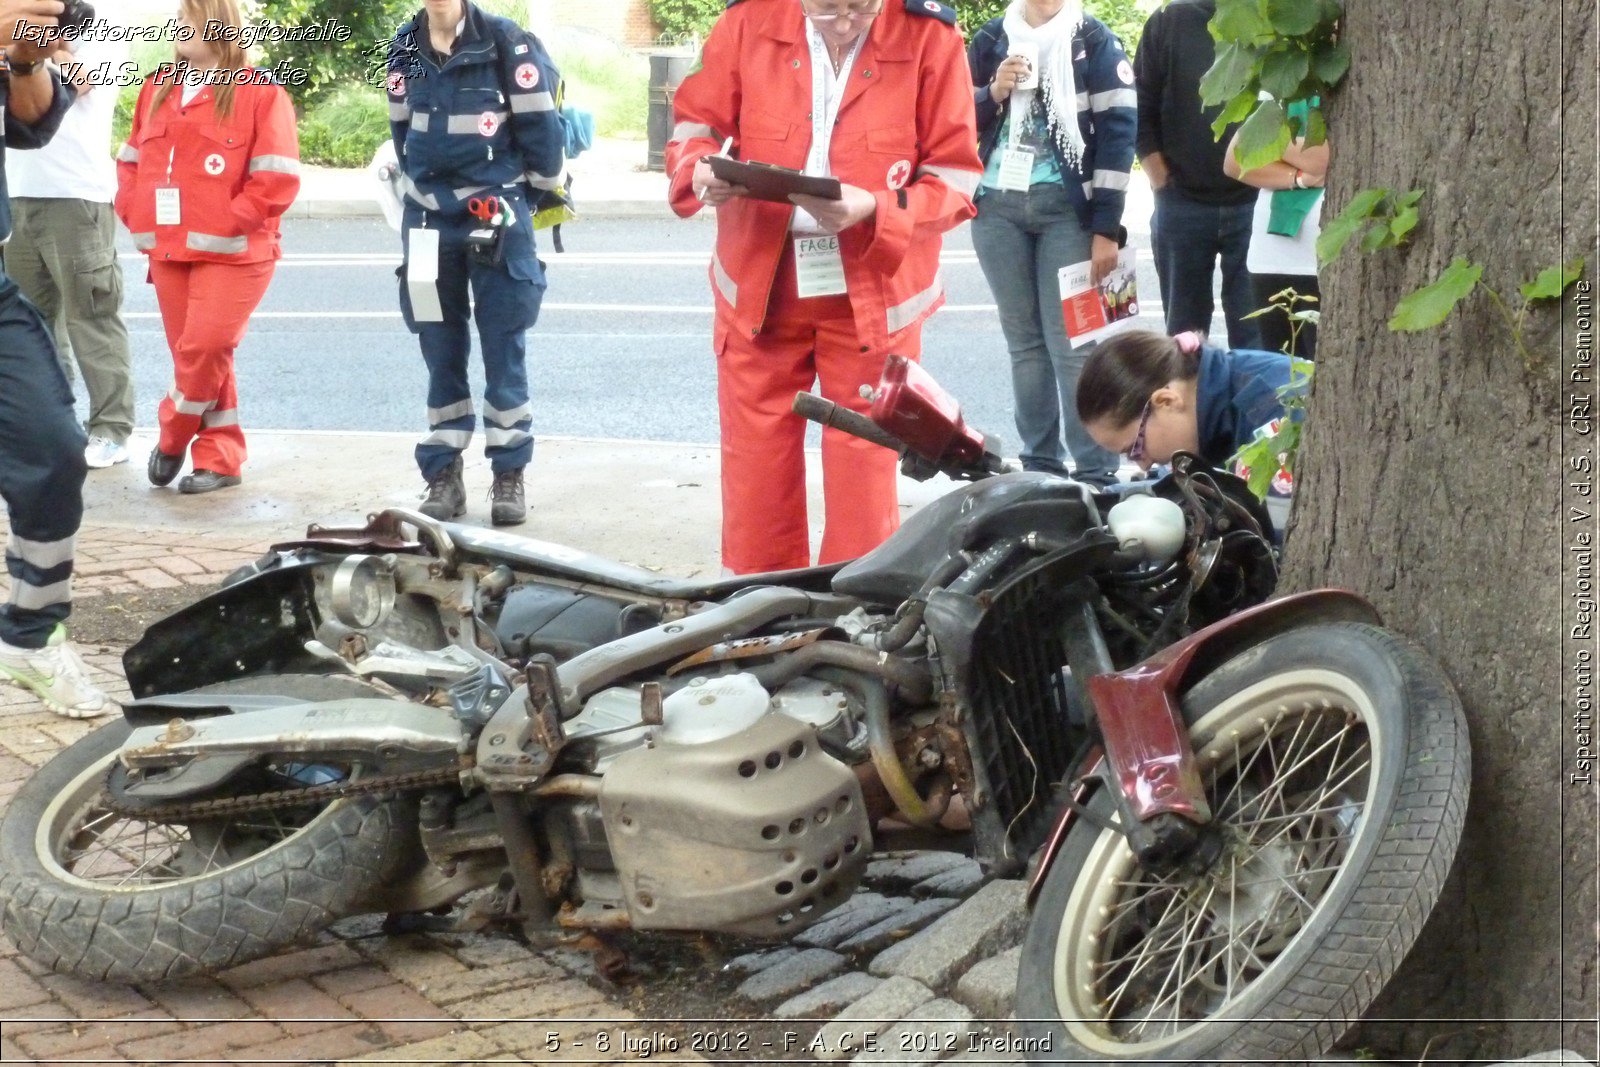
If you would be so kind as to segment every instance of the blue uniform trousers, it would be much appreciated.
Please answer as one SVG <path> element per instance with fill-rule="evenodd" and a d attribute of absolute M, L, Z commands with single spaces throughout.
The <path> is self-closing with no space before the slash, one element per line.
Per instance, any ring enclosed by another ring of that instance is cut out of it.
<path fill-rule="evenodd" d="M 467 448 L 477 422 L 468 377 L 471 336 L 469 317 L 476 323 L 486 380 L 483 417 L 487 456 L 495 473 L 524 468 L 532 457 L 531 410 L 526 364 L 525 334 L 536 323 L 546 284 L 542 265 L 536 257 L 531 216 L 521 193 L 505 190 L 498 195 L 511 201 L 518 218 L 505 236 L 503 261 L 495 267 L 476 262 L 467 250 L 466 235 L 482 225 L 477 218 L 430 212 L 408 203 L 404 223 L 407 264 L 410 260 L 409 230 L 424 225 L 440 232 L 439 296 L 443 322 L 416 322 L 402 267 L 400 297 L 406 325 L 418 336 L 429 374 L 428 403 L 429 433 L 414 451 L 423 478 L 431 480 Z"/>
<path fill-rule="evenodd" d="M 8 509 L 11 532 L 5 556 L 12 589 L 7 603 L 0 606 L 0 638 L 16 647 L 43 648 L 55 626 L 71 612 L 70 588 L 75 540 L 83 514 L 82 489 L 86 473 L 84 451 L 87 439 L 74 411 L 73 395 L 60 365 L 50 333 L 38 311 L 24 298 L 14 280 L 0 273 L 0 492 Z"/>

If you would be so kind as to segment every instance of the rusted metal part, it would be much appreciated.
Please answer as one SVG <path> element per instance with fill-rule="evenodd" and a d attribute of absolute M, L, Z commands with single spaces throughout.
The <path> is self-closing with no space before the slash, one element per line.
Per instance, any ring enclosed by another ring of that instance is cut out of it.
<path fill-rule="evenodd" d="M 532 791 L 536 796 L 545 797 L 558 796 L 592 798 L 599 796 L 603 782 L 603 777 L 578 774 L 561 774 L 553 777 L 537 785 Z"/>
<path fill-rule="evenodd" d="M 409 792 L 447 785 L 458 786 L 460 770 L 455 767 L 360 779 L 351 781 L 170 805 L 150 806 L 121 804 L 116 801 L 109 785 L 109 776 L 117 770 L 114 764 L 108 772 L 108 784 L 98 803 L 108 811 L 149 822 L 169 822 L 182 823 L 269 810 L 286 810 L 353 797 L 391 792 Z"/>
<path fill-rule="evenodd" d="M 566 929 L 594 931 L 622 931 L 632 929 L 632 920 L 625 908 L 604 908 L 590 904 L 575 907 L 569 904 L 563 906 L 556 918 L 557 924 Z"/>
<path fill-rule="evenodd" d="M 828 632 L 828 627 L 792 634 L 746 638 L 715 644 L 678 661 L 664 672 L 671 677 L 693 668 L 713 663 L 772 656 L 796 650 L 816 642 Z"/>
<path fill-rule="evenodd" d="M 976 796 L 976 775 L 972 757 L 966 738 L 966 734 L 960 723 L 963 717 L 958 696 L 948 690 L 941 698 L 940 711 L 935 724 L 945 761 L 943 767 L 952 777 L 955 789 L 974 806 L 981 806 L 983 798 Z"/>
<path fill-rule="evenodd" d="M 651 681 L 643 684 L 641 688 L 641 722 L 647 726 L 661 726 L 664 722 L 664 711 L 662 687 L 659 682 Z"/>
<path fill-rule="evenodd" d="M 162 744 L 177 744 L 191 739 L 196 733 L 195 729 L 180 717 L 174 717 L 169 721 L 165 732 L 160 739 Z"/>

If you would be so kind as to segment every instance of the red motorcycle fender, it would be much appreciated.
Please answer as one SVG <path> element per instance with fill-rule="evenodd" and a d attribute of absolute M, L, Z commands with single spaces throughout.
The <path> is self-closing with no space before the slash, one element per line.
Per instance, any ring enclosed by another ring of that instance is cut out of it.
<path fill-rule="evenodd" d="M 1322 589 L 1275 599 L 1236 614 L 1192 634 L 1127 670 L 1089 678 L 1088 687 L 1105 743 L 1104 754 L 1096 752 L 1074 791 L 1074 801 L 1081 806 L 1094 786 L 1092 774 L 1105 760 L 1142 821 L 1165 812 L 1204 822 L 1211 816 L 1179 706 L 1183 693 L 1222 664 L 1270 638 L 1307 623 L 1351 621 L 1382 625 L 1381 617 L 1370 603 L 1352 591 Z M 1028 903 L 1031 907 L 1077 815 L 1064 807 L 1040 851 L 1040 860 L 1029 882 Z"/>

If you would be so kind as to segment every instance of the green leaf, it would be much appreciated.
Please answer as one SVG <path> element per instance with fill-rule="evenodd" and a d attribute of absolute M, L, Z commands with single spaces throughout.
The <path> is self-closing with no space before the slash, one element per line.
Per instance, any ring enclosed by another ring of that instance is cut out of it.
<path fill-rule="evenodd" d="M 1349 70 L 1351 59 L 1348 49 L 1341 43 L 1335 42 L 1319 48 L 1313 56 L 1311 62 L 1311 74 L 1317 79 L 1330 88 L 1337 85 L 1344 77 Z"/>
<path fill-rule="evenodd" d="M 1199 85 L 1202 102 L 1207 105 L 1221 104 L 1243 93 L 1249 86 L 1256 60 L 1253 50 L 1237 43 L 1230 42 L 1219 48 L 1212 65 L 1201 78 Z"/>
<path fill-rule="evenodd" d="M 1280 310 L 1276 305 L 1270 304 L 1241 317 L 1246 320 L 1252 319 L 1275 313 Z"/>
<path fill-rule="evenodd" d="M 1460 301 L 1466 297 L 1478 283 L 1484 268 L 1469 261 L 1463 257 L 1456 257 L 1436 281 L 1404 297 L 1396 306 L 1388 325 L 1391 330 L 1413 332 L 1429 329 L 1442 323 Z"/>
<path fill-rule="evenodd" d="M 1580 256 L 1566 264 L 1548 268 L 1543 271 L 1532 281 L 1519 286 L 1520 290 L 1527 301 L 1548 300 L 1557 299 L 1580 278 L 1585 266 L 1585 258 Z"/>
<path fill-rule="evenodd" d="M 1363 236 L 1360 247 L 1363 253 L 1372 253 L 1392 243 L 1388 225 L 1378 224 L 1370 227 Z"/>
<path fill-rule="evenodd" d="M 1228 132 L 1230 128 L 1241 121 L 1253 111 L 1259 99 L 1255 92 L 1246 90 L 1230 100 L 1213 122 L 1211 127 L 1215 140 L 1221 140 Z"/>
<path fill-rule="evenodd" d="M 1273 29 L 1281 36 L 1295 37 L 1307 34 L 1316 27 L 1321 17 L 1320 0 L 1266 0 L 1266 13 Z"/>
<path fill-rule="evenodd" d="M 1306 119 L 1306 127 L 1302 135 L 1305 147 L 1315 147 L 1326 143 L 1327 135 L 1325 119 L 1320 107 L 1313 107 L 1308 112 Z"/>
<path fill-rule="evenodd" d="M 1251 43 L 1273 35 L 1272 27 L 1263 15 L 1262 6 L 1257 0 L 1218 0 L 1216 12 L 1208 23 L 1213 38 L 1219 42 L 1242 42 Z"/>
<path fill-rule="evenodd" d="M 1320 266 L 1326 266 L 1338 256 L 1348 241 L 1360 232 L 1376 207 L 1389 195 L 1390 190 L 1380 187 L 1360 190 L 1336 219 L 1324 224 L 1317 241 L 1317 253 Z"/>
<path fill-rule="evenodd" d="M 1279 100 L 1288 100 L 1295 97 L 1309 70 L 1310 59 L 1307 53 L 1291 45 L 1287 50 L 1276 50 L 1268 53 L 1262 61 L 1260 80 L 1262 88 Z"/>
<path fill-rule="evenodd" d="M 1394 244 L 1400 244 L 1420 221 L 1419 211 L 1411 205 L 1400 209 L 1389 223 L 1388 228 Z"/>
<path fill-rule="evenodd" d="M 1401 209 L 1412 207 L 1416 205 L 1422 200 L 1425 195 L 1425 190 L 1421 189 L 1413 189 L 1400 198 L 1398 205 Z"/>
<path fill-rule="evenodd" d="M 1239 165 L 1244 171 L 1252 170 L 1279 160 L 1290 141 L 1290 129 L 1283 107 L 1276 101 L 1261 102 L 1240 127 L 1238 136 L 1237 153 Z"/>

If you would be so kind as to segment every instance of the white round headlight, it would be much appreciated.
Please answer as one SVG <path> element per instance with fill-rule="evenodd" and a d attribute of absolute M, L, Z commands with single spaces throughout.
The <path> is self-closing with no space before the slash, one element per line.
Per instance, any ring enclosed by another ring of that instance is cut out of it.
<path fill-rule="evenodd" d="M 385 620 L 394 606 L 396 598 L 396 584 L 393 572 L 381 558 L 371 556 L 351 555 L 342 560 L 335 569 L 330 586 L 330 601 L 335 615 L 340 622 L 352 628 L 365 629 L 377 626 Z"/>
<path fill-rule="evenodd" d="M 1107 516 L 1107 525 L 1123 549 L 1140 551 L 1148 561 L 1169 561 L 1180 551 L 1185 541 L 1186 523 L 1183 511 L 1177 504 L 1164 498 L 1147 495 L 1131 496 L 1113 506 Z"/>

